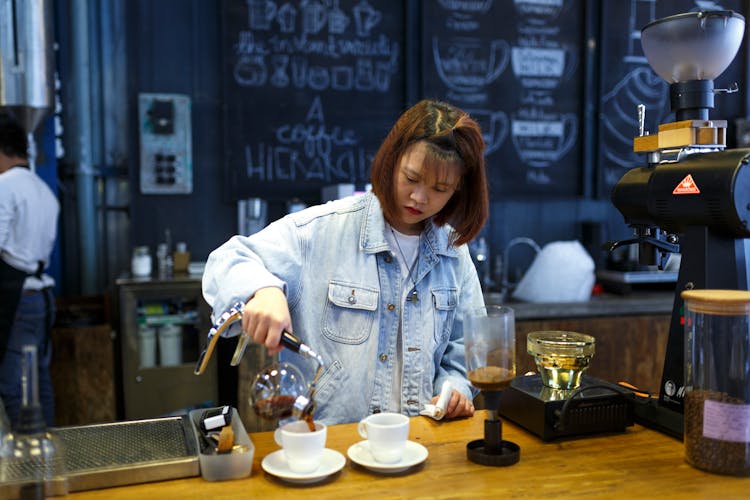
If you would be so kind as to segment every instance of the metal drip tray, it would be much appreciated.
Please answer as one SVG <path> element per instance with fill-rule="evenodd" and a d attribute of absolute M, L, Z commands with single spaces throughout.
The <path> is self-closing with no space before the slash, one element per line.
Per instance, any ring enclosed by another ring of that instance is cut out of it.
<path fill-rule="evenodd" d="M 195 437 L 187 416 L 182 416 L 58 428 L 52 429 L 65 445 L 65 449 L 69 491 L 80 491 L 195 476 L 199 476 L 199 462 Z M 18 477 L 5 477 L 8 483 L 20 481 L 34 472 L 25 470 L 15 470 L 10 472 Z"/>

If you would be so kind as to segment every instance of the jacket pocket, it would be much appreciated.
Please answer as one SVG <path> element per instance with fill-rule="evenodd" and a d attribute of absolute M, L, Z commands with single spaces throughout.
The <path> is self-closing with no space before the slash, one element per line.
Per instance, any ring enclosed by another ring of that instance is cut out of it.
<path fill-rule="evenodd" d="M 338 360 L 334 360 L 333 363 L 329 364 L 325 369 L 317 383 L 317 386 L 314 398 L 317 404 L 326 403 L 329 401 L 339 385 L 343 374 L 343 364 Z"/>
<path fill-rule="evenodd" d="M 328 294 L 323 319 L 323 332 L 326 337 L 337 342 L 348 344 L 360 344 L 368 338 L 375 318 L 378 302 L 378 290 L 357 285 L 333 281 L 329 283 Z"/>
<path fill-rule="evenodd" d="M 457 303 L 457 298 L 458 294 L 456 288 L 434 288 L 431 290 L 434 309 L 434 328 L 435 342 L 439 345 L 448 341 L 453 325 Z"/>

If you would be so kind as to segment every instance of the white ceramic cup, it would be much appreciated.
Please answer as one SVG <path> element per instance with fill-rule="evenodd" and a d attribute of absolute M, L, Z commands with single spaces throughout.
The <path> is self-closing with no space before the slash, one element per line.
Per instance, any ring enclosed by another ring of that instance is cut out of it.
<path fill-rule="evenodd" d="M 327 428 L 325 424 L 315 422 L 315 431 L 311 433 L 305 421 L 295 421 L 286 424 L 274 431 L 274 438 L 277 444 L 282 447 L 289 469 L 296 473 L 308 473 L 317 469 L 321 462 L 321 457 L 325 447 L 327 435 Z"/>
<path fill-rule="evenodd" d="M 376 461 L 382 463 L 397 463 L 402 459 L 409 432 L 409 418 L 403 414 L 385 412 L 371 415 L 360 421 L 358 425 L 359 435 L 368 440 L 370 451 Z"/>

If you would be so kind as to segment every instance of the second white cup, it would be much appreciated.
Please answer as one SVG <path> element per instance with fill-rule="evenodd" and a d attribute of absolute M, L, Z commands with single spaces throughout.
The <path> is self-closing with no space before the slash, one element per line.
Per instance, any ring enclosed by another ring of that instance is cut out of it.
<path fill-rule="evenodd" d="M 327 428 L 323 423 L 315 422 L 315 432 L 310 432 L 306 422 L 302 421 L 294 421 L 276 429 L 274 433 L 274 438 L 277 444 L 282 447 L 289 469 L 296 473 L 311 473 L 319 467 L 326 442 L 327 434 Z"/>
<path fill-rule="evenodd" d="M 409 432 L 409 418 L 402 414 L 386 412 L 370 415 L 359 422 L 358 429 L 359 435 L 368 440 L 370 451 L 377 462 L 390 464 L 398 462 L 402 459 Z"/>

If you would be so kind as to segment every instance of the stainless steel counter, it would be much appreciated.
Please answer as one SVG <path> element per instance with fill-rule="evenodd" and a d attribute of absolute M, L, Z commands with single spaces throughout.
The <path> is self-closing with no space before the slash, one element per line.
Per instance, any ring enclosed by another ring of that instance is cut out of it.
<path fill-rule="evenodd" d="M 671 314 L 675 293 L 667 291 L 640 291 L 625 295 L 606 293 L 594 296 L 587 302 L 559 303 L 532 303 L 513 301 L 503 303 L 514 309 L 516 320 L 587 317 L 633 315 L 654 314 Z M 485 298 L 486 304 L 501 304 L 501 295 L 497 293 L 486 293 Z"/>

